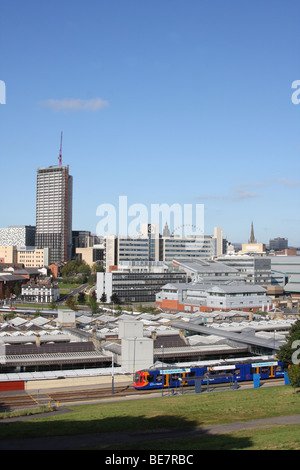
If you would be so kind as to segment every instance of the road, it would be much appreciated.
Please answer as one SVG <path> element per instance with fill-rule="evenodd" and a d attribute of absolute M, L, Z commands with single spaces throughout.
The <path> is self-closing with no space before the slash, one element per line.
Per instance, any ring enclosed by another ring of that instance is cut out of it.
<path fill-rule="evenodd" d="M 79 294 L 79 293 L 83 291 L 88 287 L 88 283 L 85 283 L 75 288 L 70 290 L 68 293 L 63 296 L 62 296 L 60 300 L 56 302 L 59 306 L 59 304 L 63 304 L 65 300 L 68 296 L 75 296 Z"/>

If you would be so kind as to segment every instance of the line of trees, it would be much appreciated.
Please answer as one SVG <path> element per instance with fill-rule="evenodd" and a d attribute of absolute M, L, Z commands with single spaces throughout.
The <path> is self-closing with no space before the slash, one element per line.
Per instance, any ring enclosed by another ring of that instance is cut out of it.
<path fill-rule="evenodd" d="M 278 360 L 289 365 L 288 374 L 289 379 L 292 386 L 295 389 L 300 387 L 300 320 L 297 320 L 292 326 L 289 331 L 285 344 L 281 346 L 280 350 L 278 351 L 277 356 Z"/>

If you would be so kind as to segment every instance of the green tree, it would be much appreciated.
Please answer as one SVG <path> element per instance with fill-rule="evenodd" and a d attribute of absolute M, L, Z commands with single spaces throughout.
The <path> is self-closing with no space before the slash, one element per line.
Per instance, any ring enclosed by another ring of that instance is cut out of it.
<path fill-rule="evenodd" d="M 107 296 L 103 291 L 103 293 L 100 299 L 100 302 L 105 303 L 107 300 Z"/>
<path fill-rule="evenodd" d="M 16 284 L 14 287 L 14 293 L 17 297 L 20 296 L 21 290 L 19 284 Z"/>
<path fill-rule="evenodd" d="M 41 314 L 41 312 L 39 308 L 38 308 L 35 310 L 34 317 L 39 317 Z"/>
<path fill-rule="evenodd" d="M 91 292 L 91 297 L 96 300 L 97 296 L 96 298 L 96 293 L 94 289 L 92 293 Z"/>
<path fill-rule="evenodd" d="M 91 271 L 90 267 L 89 266 L 86 262 L 83 261 L 78 267 L 77 272 L 78 273 L 89 275 L 90 275 Z"/>
<path fill-rule="evenodd" d="M 49 305 L 49 307 L 51 310 L 55 310 L 56 308 L 56 302 L 53 300 L 52 300 Z"/>
<path fill-rule="evenodd" d="M 88 276 L 88 277 L 87 281 L 90 286 L 93 286 L 94 285 L 96 281 L 96 277 L 92 275 Z"/>
<path fill-rule="evenodd" d="M 89 300 L 89 304 L 91 311 L 92 314 L 98 313 L 99 310 L 96 298 L 95 296 L 91 295 Z"/>
<path fill-rule="evenodd" d="M 61 274 L 63 278 L 69 277 L 73 276 L 77 274 L 81 274 L 89 276 L 91 272 L 91 270 L 89 266 L 85 261 L 80 261 L 82 260 L 75 259 L 65 265 L 61 270 Z"/>
<path fill-rule="evenodd" d="M 76 259 L 68 263 L 62 268 L 61 269 L 61 273 L 62 277 L 67 277 L 75 274 L 78 272 L 78 268 L 80 264 L 80 260 Z"/>
<path fill-rule="evenodd" d="M 292 365 L 293 363 L 293 355 L 295 352 L 295 342 L 300 340 L 300 320 L 297 320 L 292 326 L 289 331 L 286 342 L 284 345 L 282 345 L 277 354 L 277 357 L 279 361 Z"/>
<path fill-rule="evenodd" d="M 289 369 L 288 374 L 289 380 L 291 385 L 294 389 L 295 390 L 300 387 L 300 365 L 298 364 L 293 364 Z"/>
<path fill-rule="evenodd" d="M 114 292 L 110 298 L 111 302 L 115 303 L 113 304 L 117 304 L 119 305 L 121 303 L 119 298 L 117 294 L 115 293 Z"/>
<path fill-rule="evenodd" d="M 77 309 L 76 303 L 74 297 L 70 296 L 68 296 L 66 300 L 66 305 L 71 309 L 76 311 Z"/>
<path fill-rule="evenodd" d="M 85 295 L 85 293 L 84 292 L 80 292 L 78 295 L 77 299 L 78 303 L 83 304 L 84 304 L 86 300 Z"/>

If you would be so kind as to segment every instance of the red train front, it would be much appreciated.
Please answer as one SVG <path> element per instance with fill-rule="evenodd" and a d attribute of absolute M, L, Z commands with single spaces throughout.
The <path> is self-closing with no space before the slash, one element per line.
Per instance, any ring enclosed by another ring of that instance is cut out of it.
<path fill-rule="evenodd" d="M 136 389 L 140 389 L 149 388 L 149 383 L 147 377 L 148 375 L 149 377 L 149 373 L 145 371 L 139 371 L 135 373 L 134 381 L 133 385 Z"/>

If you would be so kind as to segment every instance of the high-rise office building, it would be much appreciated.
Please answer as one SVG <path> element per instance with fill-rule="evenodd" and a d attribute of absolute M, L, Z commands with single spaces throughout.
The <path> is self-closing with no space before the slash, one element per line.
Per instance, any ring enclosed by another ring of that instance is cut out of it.
<path fill-rule="evenodd" d="M 69 166 L 61 166 L 61 156 L 60 154 L 59 166 L 51 166 L 47 168 L 38 168 L 37 173 L 36 217 L 36 235 L 35 244 L 37 248 L 50 248 L 49 253 L 49 264 L 61 261 L 67 262 L 71 260 L 72 244 L 72 194 L 73 178 L 69 174 Z"/>
<path fill-rule="evenodd" d="M 280 251 L 284 250 L 288 248 L 288 239 L 277 237 L 277 238 L 269 240 L 269 249 L 272 250 L 276 251 Z"/>

